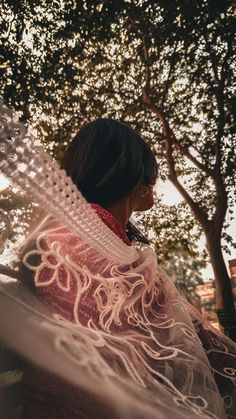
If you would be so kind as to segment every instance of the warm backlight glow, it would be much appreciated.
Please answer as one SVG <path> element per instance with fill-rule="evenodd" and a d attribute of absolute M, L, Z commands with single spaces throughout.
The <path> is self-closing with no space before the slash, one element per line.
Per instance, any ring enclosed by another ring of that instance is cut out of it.
<path fill-rule="evenodd" d="M 0 191 L 3 190 L 9 186 L 10 182 L 4 175 L 0 174 Z"/>

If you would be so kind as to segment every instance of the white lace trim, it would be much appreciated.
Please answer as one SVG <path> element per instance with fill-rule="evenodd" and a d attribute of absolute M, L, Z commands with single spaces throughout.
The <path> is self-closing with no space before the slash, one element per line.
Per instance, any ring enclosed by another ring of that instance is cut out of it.
<path fill-rule="evenodd" d="M 0 152 L 3 157 L 0 162 L 0 170 L 8 177 L 23 189 L 27 189 L 29 192 L 46 211 L 54 216 L 58 219 L 71 230 L 82 237 L 88 243 L 92 245 L 102 254 L 110 259 L 118 262 L 122 264 L 128 264 L 133 262 L 138 256 L 135 247 L 126 245 L 117 235 L 106 226 L 87 202 L 65 171 L 60 169 L 59 165 L 46 153 L 42 147 L 36 147 L 31 136 L 27 131 L 25 126 L 18 121 L 18 117 L 11 112 L 1 101 L 0 103 L 0 121 L 1 125 L 0 138 L 0 143 L 1 147 Z"/>

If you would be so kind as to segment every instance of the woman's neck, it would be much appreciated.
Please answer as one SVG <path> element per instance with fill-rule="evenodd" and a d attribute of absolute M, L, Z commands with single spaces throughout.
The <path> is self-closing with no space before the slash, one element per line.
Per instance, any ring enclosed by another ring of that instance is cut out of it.
<path fill-rule="evenodd" d="M 106 208 L 113 216 L 119 223 L 124 229 L 125 229 L 133 210 L 130 205 L 130 203 L 128 199 L 127 199 L 123 201 L 122 202 L 113 204 L 106 206 Z"/>

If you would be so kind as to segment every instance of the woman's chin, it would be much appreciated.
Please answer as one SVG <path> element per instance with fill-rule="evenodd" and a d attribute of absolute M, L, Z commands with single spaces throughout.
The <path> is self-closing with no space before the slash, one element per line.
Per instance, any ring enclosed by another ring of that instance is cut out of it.
<path fill-rule="evenodd" d="M 138 207 L 135 211 L 139 211 L 141 212 L 146 211 L 152 208 L 154 204 L 154 201 L 150 202 L 145 202 Z"/>

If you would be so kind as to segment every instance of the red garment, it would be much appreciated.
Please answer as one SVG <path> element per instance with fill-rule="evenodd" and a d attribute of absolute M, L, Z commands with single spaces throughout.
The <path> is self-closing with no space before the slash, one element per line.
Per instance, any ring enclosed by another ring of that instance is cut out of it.
<path fill-rule="evenodd" d="M 125 244 L 130 245 L 131 245 L 131 243 L 128 238 L 123 228 L 116 219 L 110 212 L 99 205 L 97 204 L 91 204 L 92 208 L 96 211 L 97 214 L 108 227 L 123 240 Z"/>

